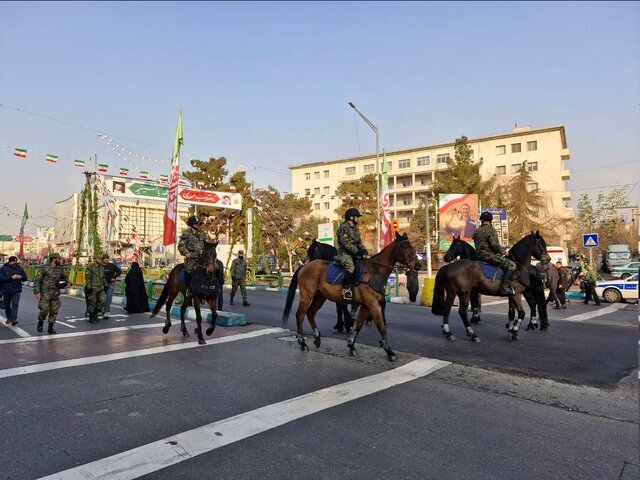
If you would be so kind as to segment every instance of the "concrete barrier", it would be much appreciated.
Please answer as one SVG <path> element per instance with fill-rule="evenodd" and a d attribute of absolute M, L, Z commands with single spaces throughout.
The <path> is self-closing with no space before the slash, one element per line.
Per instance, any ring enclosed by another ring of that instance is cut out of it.
<path fill-rule="evenodd" d="M 425 278 L 424 280 L 421 298 L 420 305 L 429 307 L 432 306 L 434 290 L 435 282 L 435 278 Z"/>

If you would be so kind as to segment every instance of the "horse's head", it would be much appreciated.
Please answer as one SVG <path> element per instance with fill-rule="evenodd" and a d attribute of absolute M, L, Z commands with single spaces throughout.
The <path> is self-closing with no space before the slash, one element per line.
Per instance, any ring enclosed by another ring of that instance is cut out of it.
<path fill-rule="evenodd" d="M 449 263 L 459 257 L 464 251 L 464 241 L 460 240 L 460 236 L 455 237 L 457 236 L 453 235 L 453 240 L 449 248 L 445 254 L 444 258 L 445 262 Z"/>
<path fill-rule="evenodd" d="M 416 300 L 419 288 L 418 273 L 415 269 L 408 269 L 406 272 L 407 281 L 406 286 L 409 293 L 409 298 L 411 302 L 415 302 Z"/>
<path fill-rule="evenodd" d="M 308 261 L 312 261 L 318 259 L 319 257 L 319 244 L 315 238 L 314 238 L 311 243 L 307 250 L 307 253 Z"/>
<path fill-rule="evenodd" d="M 533 246 L 531 250 L 531 255 L 538 260 L 541 260 L 543 255 L 547 255 L 547 247 L 544 239 L 537 230 L 534 234 L 533 230 L 530 235 L 533 240 Z"/>
<path fill-rule="evenodd" d="M 405 264 L 409 269 L 419 270 L 421 266 L 419 259 L 417 256 L 415 249 L 410 242 L 406 233 L 401 235 L 396 230 L 396 235 L 395 242 L 397 246 L 395 253 L 394 262 Z"/>
<path fill-rule="evenodd" d="M 202 263 L 206 268 L 207 273 L 214 273 L 216 269 L 216 262 L 217 256 L 216 249 L 219 241 L 211 242 L 205 241 L 202 256 Z"/>

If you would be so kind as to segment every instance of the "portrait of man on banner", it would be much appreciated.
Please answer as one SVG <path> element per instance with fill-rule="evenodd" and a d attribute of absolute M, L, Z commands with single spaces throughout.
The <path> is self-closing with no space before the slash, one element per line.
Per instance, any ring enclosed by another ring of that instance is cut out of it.
<path fill-rule="evenodd" d="M 467 242 L 471 242 L 474 234 L 478 226 L 478 198 L 477 194 L 440 194 L 439 203 L 439 214 L 440 250 L 444 250 L 448 249 L 454 237 L 458 237 Z"/>

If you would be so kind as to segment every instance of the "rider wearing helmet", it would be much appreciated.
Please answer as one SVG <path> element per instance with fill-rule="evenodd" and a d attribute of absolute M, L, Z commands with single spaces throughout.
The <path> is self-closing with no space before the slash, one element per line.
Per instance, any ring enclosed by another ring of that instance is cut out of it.
<path fill-rule="evenodd" d="M 191 281 L 192 273 L 199 261 L 204 247 L 206 237 L 204 233 L 199 232 L 200 220 L 194 215 L 187 220 L 187 224 L 190 230 L 181 235 L 178 246 L 179 253 L 185 257 L 185 284 L 187 288 L 185 296 L 191 296 Z"/>
<path fill-rule="evenodd" d="M 357 208 L 349 208 L 344 215 L 345 220 L 340 226 L 337 233 L 338 249 L 337 260 L 345 269 L 342 294 L 344 300 L 353 300 L 353 295 L 351 289 L 355 267 L 354 257 L 362 257 L 368 255 L 368 251 L 364 247 L 358 227 L 358 218 L 362 216 Z"/>
<path fill-rule="evenodd" d="M 502 280 L 500 291 L 500 296 L 507 296 L 515 293 L 509 282 L 516 269 L 516 263 L 505 257 L 504 251 L 499 242 L 498 236 L 492 224 L 493 216 L 490 212 L 486 211 L 480 215 L 481 226 L 476 231 L 473 236 L 478 260 L 484 262 L 503 268 L 505 271 Z"/>

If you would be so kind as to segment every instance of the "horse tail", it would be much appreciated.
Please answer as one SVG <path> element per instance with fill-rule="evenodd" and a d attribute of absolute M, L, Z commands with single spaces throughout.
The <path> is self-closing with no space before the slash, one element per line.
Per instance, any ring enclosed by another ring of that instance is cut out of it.
<path fill-rule="evenodd" d="M 169 283 L 170 277 L 169 277 L 164 286 L 160 296 L 155 305 L 150 316 L 150 318 L 154 318 L 160 310 L 166 301 L 169 293 Z"/>
<path fill-rule="evenodd" d="M 293 275 L 291 281 L 287 294 L 287 297 L 284 311 L 282 319 L 282 324 L 285 325 L 287 324 L 289 315 L 290 313 L 298 283 L 298 276 L 299 272 L 302 267 L 297 269 Z"/>
<path fill-rule="evenodd" d="M 432 308 L 432 314 L 439 316 L 442 316 L 444 313 L 444 308 L 445 298 L 444 294 L 445 290 L 445 283 L 446 267 L 442 267 L 438 272 L 435 279 L 434 291 L 433 295 Z"/>

